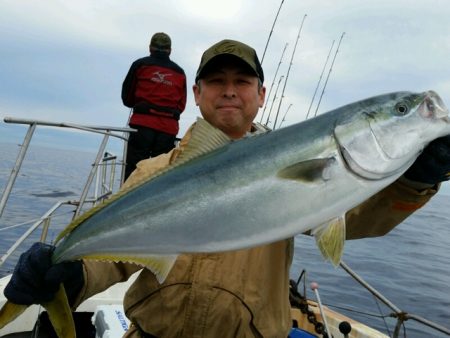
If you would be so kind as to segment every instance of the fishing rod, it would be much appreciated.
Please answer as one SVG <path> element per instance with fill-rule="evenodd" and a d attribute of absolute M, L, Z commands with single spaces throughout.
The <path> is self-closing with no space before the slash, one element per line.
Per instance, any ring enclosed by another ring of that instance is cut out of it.
<path fill-rule="evenodd" d="M 335 54 L 330 67 L 326 80 L 319 99 L 315 112 L 314 116 L 316 116 L 318 111 L 319 106 L 321 102 L 323 95 L 325 91 L 326 86 L 328 82 L 329 77 L 331 73 L 333 66 L 341 44 L 343 38 L 345 34 L 345 32 L 343 32 L 340 38 Z"/>
<path fill-rule="evenodd" d="M 277 86 L 272 102 L 271 107 L 269 111 L 265 125 L 268 126 L 271 113 L 274 103 L 277 97 L 277 94 L 279 86 L 284 77 L 284 75 L 282 75 L 279 80 Z"/>
<path fill-rule="evenodd" d="M 262 65 L 265 55 L 270 39 L 279 14 L 284 1 L 285 0 L 282 0 L 280 4 L 279 8 L 276 15 L 270 32 L 265 47 L 261 60 L 261 65 Z"/>
<path fill-rule="evenodd" d="M 334 39 L 325 62 L 321 73 L 316 87 L 311 101 L 310 105 L 308 109 L 307 116 L 306 114 L 305 120 L 308 119 L 310 111 L 318 89 L 327 64 L 333 48 L 335 41 Z"/>
<path fill-rule="evenodd" d="M 290 104 L 287 109 L 283 117 L 282 122 L 281 120 L 279 127 L 277 128 L 281 128 L 282 123 L 285 121 L 285 118 L 288 112 L 292 106 L 294 104 Z"/>
<path fill-rule="evenodd" d="M 275 120 L 274 126 L 276 126 L 276 124 L 281 106 L 283 98 L 284 98 L 284 91 L 285 91 L 288 78 L 291 67 L 293 63 L 293 61 L 292 63 L 295 53 L 296 49 L 300 36 L 304 22 L 307 16 L 306 14 L 305 14 L 302 20 L 297 37 L 293 52 L 291 58 L 288 70 L 286 76 L 282 93 L 277 112 Z"/>
<path fill-rule="evenodd" d="M 277 75 L 284 56 L 284 54 L 288 45 L 288 43 L 286 43 L 284 48 L 279 62 L 277 68 L 268 94 L 266 99 L 266 103 L 264 107 L 262 115 L 260 121 L 261 124 L 262 122 L 264 117 L 265 111 L 267 107 L 267 103 L 269 100 Z"/>

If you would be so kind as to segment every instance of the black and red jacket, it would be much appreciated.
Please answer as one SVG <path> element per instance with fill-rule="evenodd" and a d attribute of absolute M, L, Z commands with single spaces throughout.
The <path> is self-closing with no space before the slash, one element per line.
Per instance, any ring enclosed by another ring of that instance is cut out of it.
<path fill-rule="evenodd" d="M 178 134 L 179 126 L 178 121 L 181 113 L 185 110 L 187 93 L 186 84 L 186 77 L 183 69 L 170 59 L 167 54 L 160 52 L 153 52 L 150 56 L 144 57 L 135 61 L 131 66 L 122 86 L 122 100 L 125 106 L 133 108 L 133 113 L 130 120 L 130 125 L 143 126 L 151 128 L 174 135 Z"/>

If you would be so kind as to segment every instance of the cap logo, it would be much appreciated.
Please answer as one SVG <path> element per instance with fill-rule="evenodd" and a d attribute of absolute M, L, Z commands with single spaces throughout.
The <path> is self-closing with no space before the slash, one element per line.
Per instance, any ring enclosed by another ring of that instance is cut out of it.
<path fill-rule="evenodd" d="M 229 54 L 233 54 L 237 56 L 242 56 L 242 52 L 240 48 L 239 48 L 234 44 L 230 42 L 225 42 L 216 47 L 215 48 L 214 50 L 216 55 L 221 54 L 225 54 L 225 53 Z"/>

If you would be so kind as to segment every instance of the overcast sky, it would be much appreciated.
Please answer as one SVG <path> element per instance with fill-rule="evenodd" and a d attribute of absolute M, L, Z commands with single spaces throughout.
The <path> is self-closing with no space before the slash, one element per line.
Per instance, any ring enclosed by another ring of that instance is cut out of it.
<path fill-rule="evenodd" d="M 48 1 L 0 0 L 0 117 L 10 116 L 72 123 L 108 125 L 122 127 L 126 125 L 130 110 L 122 105 L 120 94 L 123 79 L 133 61 L 148 54 L 148 43 L 153 32 L 164 31 L 172 37 L 172 59 L 185 69 L 188 81 L 188 105 L 181 118 L 181 135 L 199 114 L 194 104 L 191 89 L 196 69 L 203 51 L 212 44 L 224 38 L 237 39 L 252 45 L 261 58 L 276 14 L 281 2 L 273 0 L 167 0 L 163 1 L 137 0 L 60 0 Z M 269 110 L 278 83 L 280 97 L 284 83 L 278 79 L 286 74 L 303 17 L 307 14 L 293 60 L 280 110 L 279 122 L 287 111 L 285 125 L 304 120 L 333 42 L 335 43 L 327 65 L 336 57 L 331 73 L 327 67 L 322 78 L 322 85 L 329 73 L 329 80 L 319 108 L 319 113 L 368 97 L 392 91 L 421 91 L 434 89 L 450 106 L 450 1 L 442 0 L 415 1 L 411 0 L 368 1 L 358 0 L 285 0 L 282 7 L 263 61 L 267 91 L 273 86 L 266 114 Z M 273 102 L 272 121 L 280 103 L 278 99 Z M 320 85 L 312 111 L 314 111 L 322 90 Z M 336 56 L 336 47 L 343 32 L 345 34 Z M 281 55 L 286 42 L 288 46 L 282 60 Z M 281 64 L 275 81 L 274 76 L 281 59 Z"/>

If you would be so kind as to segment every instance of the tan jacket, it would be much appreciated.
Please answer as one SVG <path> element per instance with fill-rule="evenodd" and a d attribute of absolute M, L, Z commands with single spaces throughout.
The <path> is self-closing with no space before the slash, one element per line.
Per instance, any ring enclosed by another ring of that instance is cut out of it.
<path fill-rule="evenodd" d="M 293 238 L 250 249 L 221 253 L 180 255 L 164 283 L 160 285 L 150 270 L 144 269 L 125 295 L 124 306 L 127 315 L 134 324 L 125 336 L 134 338 L 139 337 L 138 328 L 157 337 L 222 337 L 274 337 L 286 338 L 291 327 L 290 306 L 288 299 L 289 285 L 289 271 L 293 255 Z M 347 238 L 351 239 L 384 235 L 401 222 L 415 210 L 425 204 L 436 191 L 432 189 L 419 192 L 396 182 L 347 214 Z M 78 303 L 120 281 L 124 281 L 133 273 L 142 268 L 131 264 L 115 264 L 84 261 L 86 285 L 80 295 Z M 137 168 L 123 186 L 130 186 L 172 162 L 178 155 L 189 140 L 190 130 L 178 147 L 169 153 L 155 158 L 139 162 Z"/>

